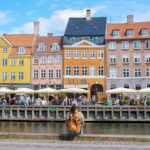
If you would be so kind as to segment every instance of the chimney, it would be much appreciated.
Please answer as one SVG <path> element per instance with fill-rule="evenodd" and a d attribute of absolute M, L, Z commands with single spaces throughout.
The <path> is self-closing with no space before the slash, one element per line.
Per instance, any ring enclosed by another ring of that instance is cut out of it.
<path fill-rule="evenodd" d="M 128 15 L 127 18 L 127 23 L 129 24 L 133 24 L 133 15 Z"/>
<path fill-rule="evenodd" d="M 91 11 L 92 10 L 88 9 L 86 11 L 86 20 L 91 20 Z"/>
<path fill-rule="evenodd" d="M 36 35 L 40 35 L 40 23 L 37 21 L 35 21 L 34 24 L 34 34 Z"/>
<path fill-rule="evenodd" d="M 47 36 L 53 36 L 53 33 L 47 33 Z"/>

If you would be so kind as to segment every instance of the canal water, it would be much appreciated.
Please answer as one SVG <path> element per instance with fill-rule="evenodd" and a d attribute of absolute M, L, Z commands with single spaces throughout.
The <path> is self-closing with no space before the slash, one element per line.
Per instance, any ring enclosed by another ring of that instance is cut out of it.
<path fill-rule="evenodd" d="M 148 123 L 85 123 L 84 130 L 84 134 L 119 134 L 136 135 L 150 135 L 150 124 Z M 0 124 L 0 132 L 9 132 L 28 133 L 66 133 L 66 125 L 65 123 L 47 122 L 9 122 L 1 121 Z"/>

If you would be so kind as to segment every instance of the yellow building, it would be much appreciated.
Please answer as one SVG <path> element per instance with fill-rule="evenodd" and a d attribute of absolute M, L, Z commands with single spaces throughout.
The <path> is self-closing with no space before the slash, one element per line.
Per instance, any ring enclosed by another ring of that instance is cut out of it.
<path fill-rule="evenodd" d="M 34 38 L 35 38 L 33 34 L 8 35 L 4 34 L 6 35 L 1 36 L 0 41 L 0 57 L 1 55 L 0 64 L 0 82 L 1 86 L 5 86 L 9 87 L 13 86 L 14 87 L 26 87 L 30 88 L 31 86 L 31 52 L 34 40 Z"/>
<path fill-rule="evenodd" d="M 97 100 L 105 96 L 105 88 L 106 90 L 105 83 L 106 79 L 105 78 L 105 60 L 104 62 L 105 54 L 105 46 L 97 45 L 91 42 L 84 40 L 81 41 L 72 45 L 64 45 L 64 88 L 76 87 L 79 88 L 87 89 L 91 92 L 88 94 L 88 98 L 91 98 L 94 94 L 97 98 Z"/>

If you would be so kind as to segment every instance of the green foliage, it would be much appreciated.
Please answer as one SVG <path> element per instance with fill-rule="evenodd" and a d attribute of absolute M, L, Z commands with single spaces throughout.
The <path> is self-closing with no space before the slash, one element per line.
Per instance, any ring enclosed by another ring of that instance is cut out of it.
<path fill-rule="evenodd" d="M 66 97 L 66 93 L 58 93 L 58 98 L 60 99 L 64 99 Z"/>
<path fill-rule="evenodd" d="M 124 99 L 123 103 L 125 104 L 129 104 L 129 100 L 128 99 Z"/>
<path fill-rule="evenodd" d="M 150 104 L 150 99 L 147 99 L 147 104 Z"/>
<path fill-rule="evenodd" d="M 104 97 L 102 98 L 103 104 L 107 104 L 107 97 Z"/>

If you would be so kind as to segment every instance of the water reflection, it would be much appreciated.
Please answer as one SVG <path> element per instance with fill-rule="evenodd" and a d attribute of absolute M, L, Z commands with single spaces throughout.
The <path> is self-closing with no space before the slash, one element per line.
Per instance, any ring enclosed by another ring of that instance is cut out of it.
<path fill-rule="evenodd" d="M 149 123 L 86 123 L 84 127 L 84 133 L 87 134 L 121 134 L 140 135 L 150 135 L 150 129 L 149 131 L 150 125 Z M 66 131 L 66 124 L 64 123 L 46 122 L 2 122 L 4 121 L 0 122 L 0 132 L 13 132 L 32 133 L 65 133 Z"/>

